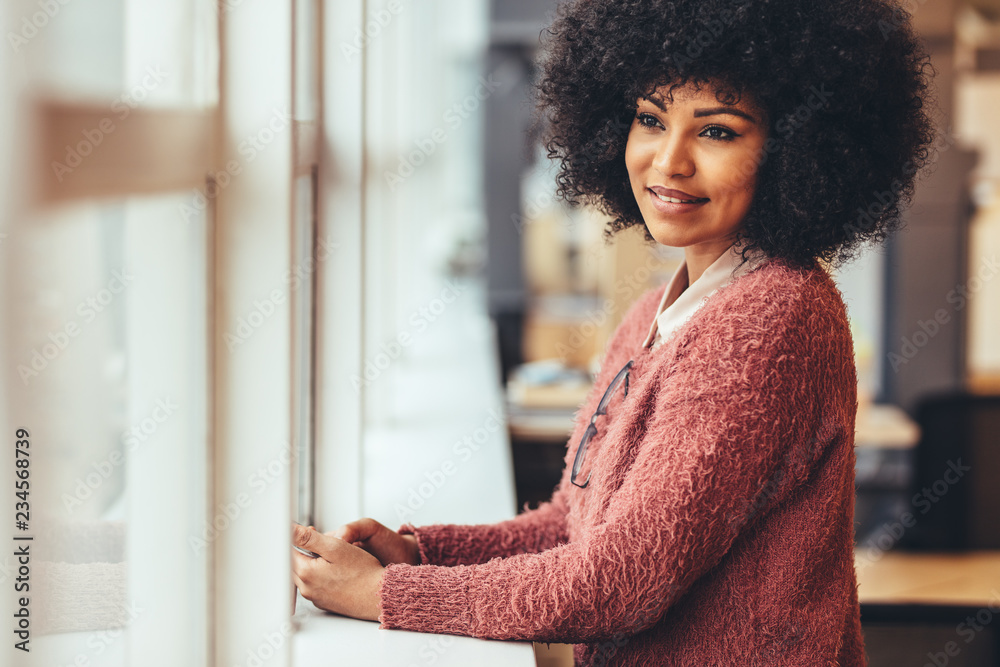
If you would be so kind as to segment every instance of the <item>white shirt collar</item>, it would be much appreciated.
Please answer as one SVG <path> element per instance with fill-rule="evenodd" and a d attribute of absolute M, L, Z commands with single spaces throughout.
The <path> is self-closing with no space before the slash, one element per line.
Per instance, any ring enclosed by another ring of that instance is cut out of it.
<path fill-rule="evenodd" d="M 671 278 L 664 292 L 643 347 L 647 347 L 652 344 L 654 348 L 660 345 L 682 326 L 715 291 L 758 267 L 764 260 L 763 255 L 751 254 L 747 263 L 740 266 L 742 246 L 733 245 L 710 265 L 693 284 L 688 285 L 688 274 L 686 260 L 682 262 Z"/>

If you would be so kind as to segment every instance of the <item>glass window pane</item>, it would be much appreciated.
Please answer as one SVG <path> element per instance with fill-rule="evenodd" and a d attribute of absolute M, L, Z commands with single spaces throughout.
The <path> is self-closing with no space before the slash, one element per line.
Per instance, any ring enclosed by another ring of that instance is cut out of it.
<path fill-rule="evenodd" d="M 294 255 L 293 272 L 289 280 L 293 309 L 293 348 L 294 360 L 292 368 L 293 412 L 293 436 L 298 465 L 296 474 L 298 487 L 296 520 L 305 525 L 313 524 L 314 440 L 313 411 L 315 388 L 314 340 L 315 336 L 314 309 L 314 282 L 318 262 L 327 258 L 329 251 L 315 248 L 316 240 L 315 197 L 315 173 L 295 178 Z"/>
<path fill-rule="evenodd" d="M 20 63 L 28 79 L 35 88 L 48 93 L 74 97 L 110 100 L 120 94 L 124 75 L 124 23 L 123 0 L 94 0 L 87 2 L 55 3 L 48 11 L 36 0 L 11 0 L 10 11 L 13 16 L 14 38 L 9 38 L 14 59 Z"/>
<path fill-rule="evenodd" d="M 15 29 L 7 37 L 15 59 L 35 93 L 113 107 L 116 116 L 139 106 L 170 107 L 215 105 L 218 95 L 217 66 L 218 60 L 216 3 L 209 0 L 90 0 L 84 2 L 12 0 L 11 10 Z"/>
<path fill-rule="evenodd" d="M 8 378 L 11 414 L 31 435 L 31 520 L 26 535 L 34 535 L 32 657 L 39 665 L 72 664 L 82 654 L 95 664 L 156 664 L 153 648 L 169 636 L 185 639 L 155 651 L 172 664 L 203 665 L 207 642 L 207 548 L 214 531 L 205 524 L 207 479 L 207 307 L 206 225 L 203 218 L 182 221 L 177 210 L 191 193 L 175 195 L 69 207 L 35 216 L 10 230 L 6 258 L 17 279 L 8 284 L 7 334 L 12 364 Z"/>
<path fill-rule="evenodd" d="M 319 83 L 318 76 L 319 44 L 318 35 L 319 25 L 318 10 L 316 0 L 298 0 L 295 4 L 295 71 L 294 75 L 295 95 L 294 104 L 296 121 L 316 121 L 319 113 Z"/>

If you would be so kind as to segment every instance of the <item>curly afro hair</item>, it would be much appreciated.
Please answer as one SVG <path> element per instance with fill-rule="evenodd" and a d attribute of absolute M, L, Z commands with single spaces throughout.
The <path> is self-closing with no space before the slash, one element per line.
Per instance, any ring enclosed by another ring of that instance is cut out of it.
<path fill-rule="evenodd" d="M 935 131 L 925 105 L 932 68 L 910 25 L 909 16 L 890 0 L 570 0 L 559 6 L 552 25 L 542 32 L 542 46 L 536 59 L 535 124 L 544 123 L 544 145 L 550 159 L 558 159 L 557 195 L 572 205 L 591 204 L 613 218 L 604 233 L 607 239 L 632 225 L 645 225 L 629 181 L 623 156 L 638 100 L 665 85 L 668 92 L 689 83 L 714 85 L 718 99 L 731 102 L 747 95 L 767 118 L 769 139 L 760 155 L 756 191 L 740 232 L 745 259 L 753 249 L 803 266 L 819 258 L 834 265 L 850 259 L 864 242 L 880 242 L 900 225 L 900 209 L 910 203 L 916 174 L 928 161 Z"/>

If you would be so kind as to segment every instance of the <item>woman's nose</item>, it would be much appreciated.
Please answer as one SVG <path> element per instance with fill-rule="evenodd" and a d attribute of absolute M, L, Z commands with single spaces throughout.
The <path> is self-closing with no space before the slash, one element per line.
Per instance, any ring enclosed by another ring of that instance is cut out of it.
<path fill-rule="evenodd" d="M 667 177 L 681 176 L 690 177 L 695 173 L 695 164 L 689 146 L 681 137 L 665 137 L 657 149 L 652 166 Z"/>

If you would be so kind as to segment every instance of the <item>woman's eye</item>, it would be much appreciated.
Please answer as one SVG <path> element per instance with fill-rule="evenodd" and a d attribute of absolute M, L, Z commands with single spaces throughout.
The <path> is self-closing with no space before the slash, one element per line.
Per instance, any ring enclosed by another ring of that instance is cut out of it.
<path fill-rule="evenodd" d="M 646 113 L 638 113 L 636 117 L 639 124 L 645 127 L 654 127 L 658 125 L 658 121 L 655 117 L 650 114 Z"/>
<path fill-rule="evenodd" d="M 727 128 L 719 126 L 710 126 L 703 131 L 701 136 L 703 136 L 714 140 L 727 141 L 731 141 L 739 135 Z"/>
<path fill-rule="evenodd" d="M 717 141 L 731 141 L 741 135 L 724 126 L 709 126 L 703 130 L 699 136 L 705 137 Z M 645 112 L 638 112 L 636 116 L 637 121 L 640 126 L 648 128 L 653 128 L 662 127 L 656 116 Z"/>

